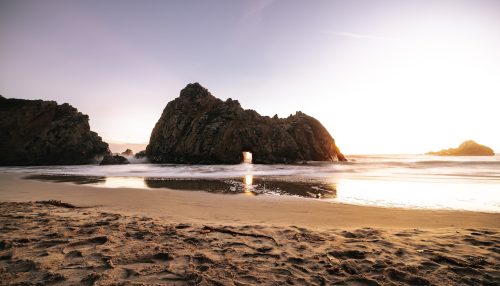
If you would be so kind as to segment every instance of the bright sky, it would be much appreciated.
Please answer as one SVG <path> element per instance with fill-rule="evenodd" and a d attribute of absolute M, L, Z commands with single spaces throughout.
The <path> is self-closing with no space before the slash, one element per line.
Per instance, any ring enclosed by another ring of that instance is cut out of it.
<path fill-rule="evenodd" d="M 380 0 L 352 1 L 104 1 L 34 1 L 0 0 L 0 93 L 6 97 L 53 100 L 69 103 L 90 116 L 91 128 L 109 142 L 147 143 L 152 129 L 167 102 L 175 98 L 187 83 L 198 81 L 218 97 L 238 99 L 243 107 L 257 110 L 260 114 L 286 116 L 300 110 L 319 119 L 331 133 L 344 153 L 418 153 L 456 146 L 469 138 L 500 151 L 500 136 L 498 132 L 500 101 L 500 1 L 462 0 L 384 1 Z"/>

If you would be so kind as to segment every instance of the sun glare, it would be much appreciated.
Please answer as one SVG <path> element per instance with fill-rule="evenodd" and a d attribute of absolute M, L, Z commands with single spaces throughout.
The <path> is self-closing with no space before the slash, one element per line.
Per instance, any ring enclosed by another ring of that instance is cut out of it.
<path fill-rule="evenodd" d="M 251 164 L 253 159 L 252 153 L 250 152 L 243 152 L 243 163 Z"/>
<path fill-rule="evenodd" d="M 143 178 L 137 177 L 107 177 L 105 182 L 103 186 L 105 187 L 112 188 L 136 188 L 143 189 L 148 188 L 145 183 Z"/>
<path fill-rule="evenodd" d="M 245 175 L 244 180 L 245 187 L 246 186 L 252 186 L 253 184 L 253 175 Z"/>

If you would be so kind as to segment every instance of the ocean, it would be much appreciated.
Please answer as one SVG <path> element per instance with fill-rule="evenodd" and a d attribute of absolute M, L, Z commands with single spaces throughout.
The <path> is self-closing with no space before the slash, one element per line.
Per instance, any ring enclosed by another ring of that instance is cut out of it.
<path fill-rule="evenodd" d="M 23 173 L 27 179 L 72 183 L 111 188 L 167 189 L 205 191 L 233 195 L 258 195 L 291 196 L 304 199 L 317 199 L 325 202 L 387 207 L 445 210 L 456 210 L 490 212 L 500 213 L 500 155 L 488 157 L 445 157 L 422 155 L 348 155 L 349 162 L 313 162 L 291 165 L 266 165 L 250 164 L 228 165 L 182 165 L 160 164 L 140 164 L 101 166 L 96 165 L 21 167 L 1 167 L 0 172 L 8 172 Z"/>

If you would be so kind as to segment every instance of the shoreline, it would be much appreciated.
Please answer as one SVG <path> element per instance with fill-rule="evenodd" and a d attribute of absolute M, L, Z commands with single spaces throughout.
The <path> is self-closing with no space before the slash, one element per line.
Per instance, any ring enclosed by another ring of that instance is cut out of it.
<path fill-rule="evenodd" d="M 69 183 L 56 183 L 22 179 L 25 174 L 13 173 L 1 173 L 0 201 L 21 202 L 48 200 L 59 200 L 79 206 L 91 206 L 104 211 L 112 211 L 126 215 L 131 214 L 167 219 L 180 222 L 210 222 L 224 224 L 237 224 L 246 223 L 282 226 L 290 226 L 294 225 L 318 229 L 370 227 L 387 228 L 472 228 L 477 227 L 500 228 L 500 213 L 492 213 L 448 210 L 428 210 L 361 206 L 285 196 L 262 195 L 256 196 L 215 194 L 199 191 L 183 191 L 163 189 L 104 188 L 96 186 L 80 185 Z"/>
<path fill-rule="evenodd" d="M 308 199 L 279 196 L 253 196 L 216 194 L 197 191 L 179 191 L 163 189 L 114 189 L 68 183 L 55 183 L 21 179 L 22 174 L 3 174 L 0 178 L 0 279 L 6 284 L 75 285 L 352 285 L 496 285 L 500 280 L 500 250 L 500 214 L 459 211 L 440 211 L 397 209 L 348 205 Z"/>

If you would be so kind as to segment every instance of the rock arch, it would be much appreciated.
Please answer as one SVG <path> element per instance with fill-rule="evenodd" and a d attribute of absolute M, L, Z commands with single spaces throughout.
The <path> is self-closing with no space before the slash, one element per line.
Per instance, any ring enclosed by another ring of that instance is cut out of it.
<path fill-rule="evenodd" d="M 215 97 L 206 89 L 196 82 L 186 86 L 181 92 L 179 97 L 168 103 L 152 132 L 146 152 L 148 157 L 152 162 L 163 163 L 214 164 L 240 164 L 243 150 L 251 150 L 254 163 L 293 163 L 301 161 L 342 161 L 346 160 L 336 145 L 334 139 L 318 120 L 301 112 L 297 113 L 286 118 L 269 117 L 259 115 L 256 111 L 243 109 L 237 100 L 230 99 L 223 101 Z"/>

